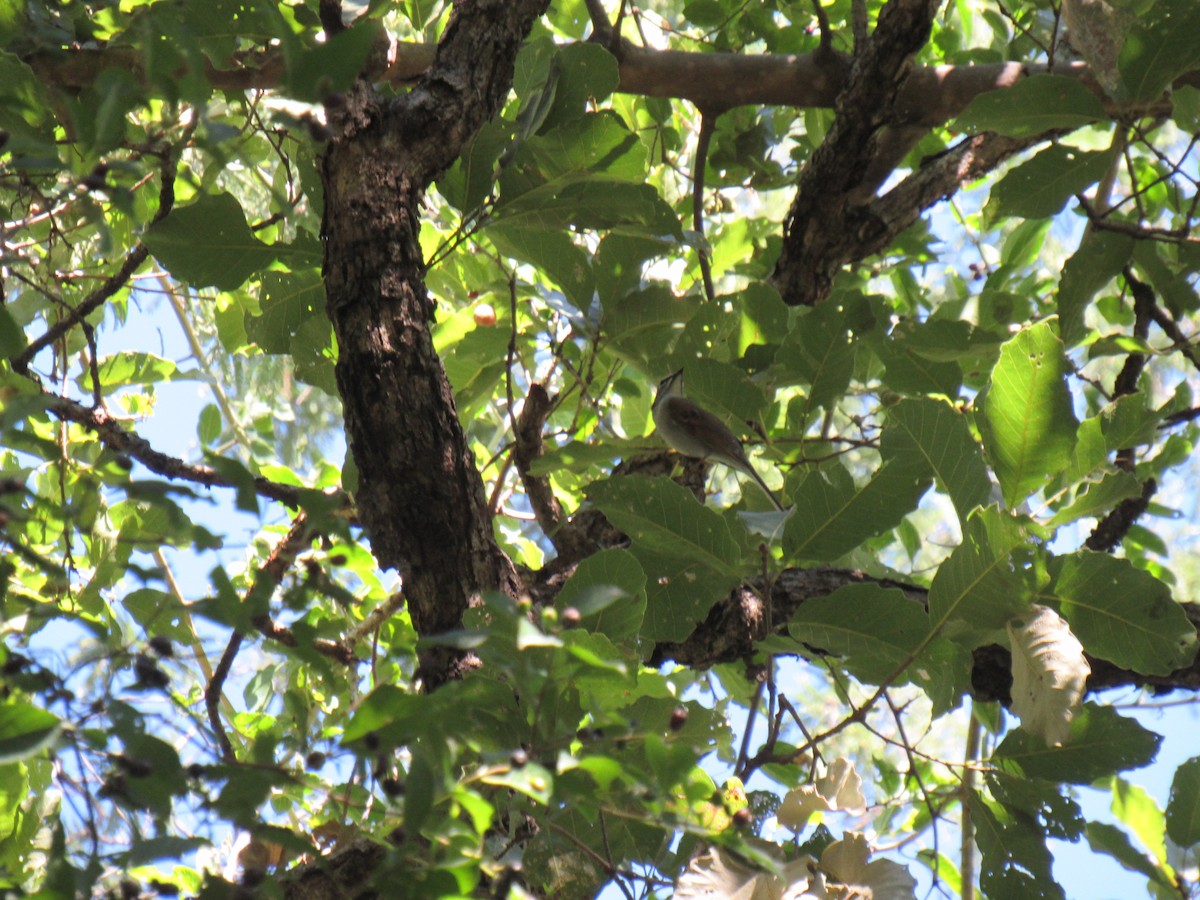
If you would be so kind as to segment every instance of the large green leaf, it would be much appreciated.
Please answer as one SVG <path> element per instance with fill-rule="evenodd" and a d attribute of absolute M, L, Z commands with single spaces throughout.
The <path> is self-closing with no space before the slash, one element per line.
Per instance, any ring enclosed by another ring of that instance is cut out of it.
<path fill-rule="evenodd" d="M 694 296 L 677 298 L 666 285 L 651 283 L 645 287 L 631 292 L 605 305 L 603 328 L 611 347 L 621 355 L 640 364 L 651 360 L 660 365 L 664 358 L 671 353 L 682 332 L 679 323 L 688 320 L 700 310 L 701 302 Z"/>
<path fill-rule="evenodd" d="M 1126 37 L 1118 62 L 1120 75 L 1119 98 L 1128 101 L 1149 101 L 1157 99 L 1179 75 L 1194 69 L 1200 64 L 1200 45 L 1195 36 L 1200 33 L 1200 7 L 1191 0 L 1157 0 L 1147 15 L 1138 19 Z"/>
<path fill-rule="evenodd" d="M 1127 869 L 1141 874 L 1155 882 L 1162 889 L 1172 890 L 1176 886 L 1169 873 L 1163 866 L 1157 865 L 1139 848 L 1134 846 L 1127 833 L 1116 826 L 1107 823 L 1089 822 L 1086 829 L 1086 835 L 1090 849 L 1110 856 Z"/>
<path fill-rule="evenodd" d="M 1142 485 L 1133 473 L 1121 470 L 1108 473 L 1098 482 L 1082 485 L 1080 490 L 1069 505 L 1055 513 L 1048 524 L 1057 527 L 1085 517 L 1100 517 L 1108 513 L 1122 500 L 1140 495 L 1142 491 Z"/>
<path fill-rule="evenodd" d="M 711 359 L 700 358 L 688 361 L 684 369 L 684 390 L 687 396 L 697 401 L 700 405 L 725 419 L 736 434 L 746 430 L 742 423 L 762 421 L 770 405 L 762 390 L 748 379 L 744 373 L 731 364 Z"/>
<path fill-rule="evenodd" d="M 1075 345 L 1085 335 L 1084 312 L 1096 293 L 1121 272 L 1132 254 L 1134 241 L 1131 236 L 1109 231 L 1087 230 L 1076 251 L 1063 266 L 1057 301 L 1062 337 L 1067 346 Z"/>
<path fill-rule="evenodd" d="M 248 226 L 239 202 L 227 192 L 214 195 L 203 194 L 191 205 L 176 208 L 166 219 L 151 226 L 144 237 L 146 245 L 173 277 L 197 287 L 214 287 L 224 290 L 232 290 L 240 286 L 251 275 L 263 269 L 275 259 L 275 250 L 257 239 Z"/>
<path fill-rule="evenodd" d="M 989 897 L 1029 900 L 1063 900 L 1065 893 L 1054 880 L 1051 873 L 1052 857 L 1046 845 L 1043 832 L 1031 816 L 1019 813 L 999 804 L 987 802 L 979 795 L 971 791 L 967 799 L 971 809 L 976 839 L 981 855 L 980 885 Z"/>
<path fill-rule="evenodd" d="M 845 586 L 827 596 L 810 599 L 801 604 L 788 624 L 789 634 L 798 641 L 843 658 L 845 669 L 866 683 L 881 684 L 903 665 L 912 661 L 914 654 L 929 633 L 929 618 L 921 604 L 895 589 L 885 589 L 873 584 Z"/>
<path fill-rule="evenodd" d="M 867 539 L 897 525 L 917 504 L 931 483 L 931 473 L 908 465 L 901 459 L 886 459 L 867 483 L 859 487 L 838 459 L 809 471 L 797 482 L 789 482 L 789 494 L 796 508 L 785 527 L 784 548 L 788 559 L 830 562 L 851 551 Z"/>
<path fill-rule="evenodd" d="M 888 410 L 886 428 L 881 439 L 882 453 L 902 461 L 913 468 L 926 468 L 933 473 L 953 502 L 961 523 L 965 522 L 972 510 L 987 503 L 991 493 L 991 485 L 980 447 L 973 437 L 963 414 L 944 401 L 927 398 L 905 400 Z"/>
<path fill-rule="evenodd" d="M 125 351 L 101 358 L 97 367 L 101 386 L 107 388 L 138 384 L 147 385 L 168 381 L 180 376 L 175 361 L 154 354 L 134 351 Z M 77 380 L 81 388 L 89 391 L 92 387 L 92 376 L 90 372 L 83 372 Z"/>
<path fill-rule="evenodd" d="M 588 497 L 605 515 L 611 523 L 629 536 L 637 548 L 643 548 L 666 557 L 691 561 L 729 576 L 738 578 L 747 543 L 746 533 L 737 519 L 701 505 L 689 491 L 668 479 L 639 476 L 629 476 L 595 483 L 588 488 Z"/>
<path fill-rule="evenodd" d="M 319 273 L 312 270 L 303 270 L 295 272 L 268 272 L 261 278 L 260 313 L 256 315 L 247 312 L 243 321 L 247 336 L 265 352 L 273 354 L 286 354 L 292 352 L 292 342 L 303 323 L 315 316 L 325 319 L 325 292 Z"/>
<path fill-rule="evenodd" d="M 848 386 L 853 370 L 855 350 L 848 328 L 845 309 L 837 303 L 825 303 L 811 310 L 801 317 L 776 355 L 776 360 L 808 385 L 808 404 L 810 408 L 819 406 L 828 407 L 842 395 Z"/>
<path fill-rule="evenodd" d="M 473 210 L 489 195 L 495 183 L 495 169 L 497 161 L 506 147 L 511 143 L 513 135 L 513 124 L 509 121 L 501 119 L 484 123 L 473 140 L 446 173 L 438 179 L 437 186 L 440 193 L 454 206 L 462 212 Z"/>
<path fill-rule="evenodd" d="M 1149 764 L 1156 756 L 1162 737 L 1144 728 L 1135 720 L 1123 717 L 1113 709 L 1087 703 L 1071 724 L 1069 741 L 1062 747 L 1050 747 L 1039 737 L 1020 730 L 1012 731 L 995 750 L 994 760 L 1003 770 L 1028 777 L 1075 784 L 1088 784 L 1100 778 Z"/>
<path fill-rule="evenodd" d="M 501 253 L 524 262 L 533 264 L 557 283 L 574 307 L 584 313 L 589 309 L 595 288 L 590 258 L 587 252 L 573 241 L 568 233 L 534 227 L 524 227 L 502 220 L 487 228 L 486 233 Z"/>
<path fill-rule="evenodd" d="M 1128 560 L 1084 550 L 1070 556 L 1054 560 L 1051 571 L 1056 575 L 1050 589 L 1061 599 L 1061 612 L 1089 654 L 1111 661 L 1119 667 L 1150 675 L 1166 675 L 1189 664 L 1197 652 L 1196 632 L 1181 606 L 1172 599 L 1168 586 L 1147 572 L 1133 566 Z"/>
<path fill-rule="evenodd" d="M 688 491 L 668 479 L 631 476 L 590 485 L 588 496 L 613 524 L 631 537 L 633 552 L 646 576 L 647 602 L 642 635 L 653 640 L 683 640 L 716 602 L 742 581 L 741 565 L 748 540 L 744 527 L 737 518 L 700 505 Z"/>
<path fill-rule="evenodd" d="M 993 505 L 976 511 L 968 518 L 961 543 L 940 566 L 932 582 L 929 595 L 929 613 L 935 627 L 949 626 L 950 633 L 967 633 L 981 637 L 991 630 L 1003 627 L 1014 614 L 1027 607 L 1032 589 L 1026 551 L 1021 550 L 1028 537 L 1026 521 L 1008 515 Z"/>
<path fill-rule="evenodd" d="M 910 327 L 905 323 L 894 328 L 892 332 L 873 341 L 870 346 L 886 370 L 885 384 L 889 390 L 902 394 L 956 396 L 962 383 L 964 371 L 955 361 L 937 358 L 924 351 L 929 348 L 922 345 L 927 329 L 926 323 Z M 965 344 L 960 346 L 960 351 L 967 351 Z"/>
<path fill-rule="evenodd" d="M 1192 847 L 1200 842 L 1200 757 L 1194 757 L 1181 764 L 1175 774 L 1166 811 L 1166 825 L 1167 833 L 1175 843 L 1182 847 Z"/>
<path fill-rule="evenodd" d="M 1107 119 L 1102 102 L 1078 80 L 1065 76 L 1035 74 L 1004 90 L 991 91 L 977 95 L 955 121 L 955 129 L 974 133 L 989 131 L 1015 137 L 1028 137 L 1056 129 L 1072 129 Z"/>
<path fill-rule="evenodd" d="M 531 190 L 556 184 L 565 185 L 586 176 L 602 174 L 611 180 L 640 185 L 646 175 L 647 153 L 636 136 L 613 111 L 602 111 L 569 121 L 544 134 L 523 141 L 500 174 L 500 197 L 495 214 L 500 217 L 510 215 L 507 207 Z"/>
<path fill-rule="evenodd" d="M 581 623 L 590 631 L 606 635 L 613 640 L 629 639 L 637 634 L 646 611 L 646 576 L 637 560 L 628 550 L 610 548 L 583 559 L 555 598 L 555 607 L 561 611 L 572 607 L 581 614 Z"/>
<path fill-rule="evenodd" d="M 543 131 L 559 124 L 583 116 L 589 100 L 598 101 L 605 99 L 617 88 L 620 80 L 618 61 L 607 48 L 596 43 L 578 42 L 560 47 L 553 64 L 557 71 L 553 102 L 543 121 Z"/>
<path fill-rule="evenodd" d="M 532 188 L 515 199 L 496 206 L 495 220 L 520 228 L 556 230 L 570 227 L 584 229 L 618 228 L 626 232 L 654 237 L 665 235 L 682 237 L 677 218 L 655 189 L 647 184 L 635 184 L 605 175 L 560 178 Z"/>
<path fill-rule="evenodd" d="M 983 399 L 979 425 L 984 444 L 1008 506 L 1014 507 L 1064 469 L 1070 461 L 1078 425 L 1066 381 L 1068 369 L 1061 341 L 1054 335 L 1050 322 L 1043 322 L 1021 332 L 1004 345 Z"/>
<path fill-rule="evenodd" d="M 285 36 L 280 45 L 283 51 L 285 69 L 282 86 L 285 93 L 295 99 L 310 102 L 319 102 L 332 93 L 348 89 L 361 72 L 373 47 L 386 36 L 371 17 L 363 17 L 355 26 L 335 34 L 322 42 L 306 46 L 283 31 L 279 32 Z"/>
<path fill-rule="evenodd" d="M 1053 144 L 1029 160 L 1010 170 L 992 190 L 988 208 L 989 214 L 995 218 L 1014 216 L 1028 218 L 1050 217 L 1059 213 L 1068 200 L 1099 180 L 1111 165 L 1113 157 L 1112 151 L 1084 151 L 1061 144 Z"/>
<path fill-rule="evenodd" d="M 31 756 L 54 742 L 63 725 L 57 716 L 29 703 L 11 697 L 0 706 L 0 765 L 9 763 Z"/>

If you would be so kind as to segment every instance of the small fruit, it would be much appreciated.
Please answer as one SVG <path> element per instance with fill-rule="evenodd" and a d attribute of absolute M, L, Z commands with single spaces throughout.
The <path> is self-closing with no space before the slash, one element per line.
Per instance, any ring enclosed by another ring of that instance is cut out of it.
<path fill-rule="evenodd" d="M 496 312 L 493 306 L 487 303 L 479 303 L 474 310 L 474 320 L 477 326 L 482 327 L 491 327 L 495 325 L 497 320 Z"/>

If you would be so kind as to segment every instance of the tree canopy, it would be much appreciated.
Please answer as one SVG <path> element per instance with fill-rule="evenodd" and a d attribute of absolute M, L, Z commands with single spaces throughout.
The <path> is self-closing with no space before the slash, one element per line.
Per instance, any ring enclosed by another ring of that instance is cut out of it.
<path fill-rule="evenodd" d="M 6 897 L 877 897 L 1052 898 L 1097 894 L 1054 866 L 1056 847 L 1074 843 L 1135 873 L 1153 898 L 1196 896 L 1200 819 L 1200 755 L 1181 762 L 1160 798 L 1135 783 L 1165 743 L 1128 708 L 1158 695 L 1192 702 L 1198 689 L 1196 499 L 1200 9 L 1192 0 L 661 0 L 638 7 L 623 0 L 0 0 L 0 668 L 0 886 Z M 687 396 L 728 424 L 785 510 L 730 468 L 673 453 L 653 431 L 655 385 L 682 368 Z M 1110 791 L 1115 822 L 1096 820 L 1080 800 L 1086 785 Z"/>

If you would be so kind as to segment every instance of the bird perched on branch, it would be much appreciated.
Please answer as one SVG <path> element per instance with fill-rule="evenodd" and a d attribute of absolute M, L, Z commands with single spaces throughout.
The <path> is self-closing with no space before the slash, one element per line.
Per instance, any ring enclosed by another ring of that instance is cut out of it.
<path fill-rule="evenodd" d="M 661 379 L 652 407 L 652 413 L 657 431 L 670 447 L 686 456 L 719 462 L 751 477 L 780 511 L 786 509 L 751 465 L 739 440 L 719 418 L 683 395 L 683 369 Z"/>

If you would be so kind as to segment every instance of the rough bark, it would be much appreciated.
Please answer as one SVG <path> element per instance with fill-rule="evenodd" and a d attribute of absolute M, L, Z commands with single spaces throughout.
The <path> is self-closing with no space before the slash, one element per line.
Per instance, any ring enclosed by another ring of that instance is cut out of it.
<path fill-rule="evenodd" d="M 452 629 L 482 590 L 497 589 L 515 595 L 521 587 L 515 570 L 494 539 L 480 476 L 458 419 L 452 391 L 430 337 L 436 309 L 425 287 L 419 238 L 421 202 L 429 185 L 457 156 L 483 123 L 496 113 L 510 89 L 516 52 L 535 19 L 544 12 L 548 0 L 486 0 L 456 6 L 433 65 L 409 94 L 385 99 L 365 80 L 327 106 L 334 136 L 323 159 L 326 308 L 340 346 L 337 374 L 350 450 L 359 473 L 355 501 L 380 567 L 398 569 L 414 626 L 423 637 Z M 428 685 L 454 675 L 450 657 L 433 655 L 421 662 Z"/>
<path fill-rule="evenodd" d="M 785 220 L 782 250 L 772 279 L 787 304 L 810 305 L 828 295 L 834 275 L 845 261 L 833 245 L 858 232 L 866 200 L 874 190 L 863 181 L 866 173 L 876 171 L 879 157 L 892 155 L 888 135 L 909 124 L 897 108 L 897 100 L 913 56 L 929 38 L 931 21 L 940 5 L 936 0 L 890 0 L 879 15 L 877 27 L 864 51 L 855 60 L 845 87 L 836 102 L 836 118 L 821 146 L 815 150 L 800 175 L 796 196 Z"/>

